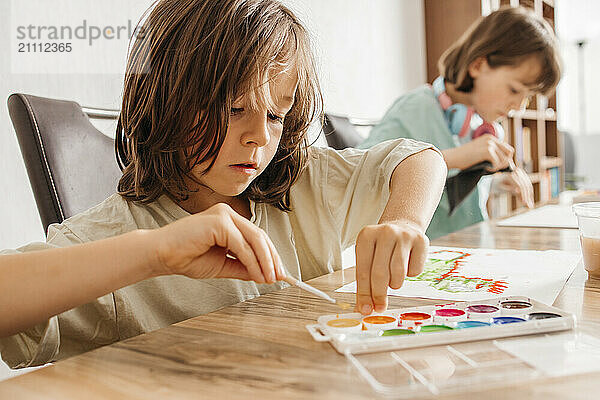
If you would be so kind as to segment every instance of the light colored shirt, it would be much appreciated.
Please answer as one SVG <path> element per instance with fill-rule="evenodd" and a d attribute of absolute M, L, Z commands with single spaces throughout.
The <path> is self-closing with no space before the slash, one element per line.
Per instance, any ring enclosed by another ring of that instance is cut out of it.
<path fill-rule="evenodd" d="M 400 138 L 408 138 L 425 141 L 432 144 L 441 150 L 452 148 L 460 145 L 456 140 L 456 136 L 452 134 L 446 122 L 442 108 L 439 103 L 432 88 L 425 85 L 406 94 L 397 99 L 384 116 L 381 122 L 372 129 L 368 137 L 359 147 L 365 149 L 388 140 Z M 450 206 L 445 190 L 426 233 L 430 239 L 435 239 L 483 220 L 490 182 L 486 179 L 481 181 L 477 188 L 449 215 Z M 458 170 L 450 170 L 449 176 L 456 174 Z M 480 196 L 480 186 L 487 188 Z"/>
<path fill-rule="evenodd" d="M 291 189 L 290 196 L 292 211 L 287 213 L 267 204 L 251 202 L 252 222 L 268 234 L 278 251 L 289 273 L 295 277 L 305 280 L 340 269 L 342 250 L 353 244 L 361 228 L 366 225 L 377 223 L 389 199 L 391 175 L 398 164 L 406 157 L 433 146 L 412 140 L 400 139 L 375 146 L 369 151 L 354 149 L 339 151 L 327 148 L 310 148 L 307 166 Z M 0 339 L 0 351 L 5 362 L 14 368 L 37 365 L 67 357 L 225 307 L 283 287 L 282 282 L 271 285 L 228 279 L 214 279 L 196 280 L 181 276 L 171 275 L 148 279 L 115 291 L 92 302 L 62 313 L 37 326 L 9 337 Z M 35 243 L 3 253 L 14 253 L 66 246 L 108 238 L 137 229 L 155 229 L 189 215 L 166 195 L 149 204 L 130 203 L 116 194 L 91 209 L 49 227 L 46 243 Z"/>

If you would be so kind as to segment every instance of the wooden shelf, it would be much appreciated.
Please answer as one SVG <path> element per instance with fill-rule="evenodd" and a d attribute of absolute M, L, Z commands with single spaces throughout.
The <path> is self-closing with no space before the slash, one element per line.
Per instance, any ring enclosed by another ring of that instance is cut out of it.
<path fill-rule="evenodd" d="M 537 120 L 556 121 L 556 113 L 553 109 L 549 108 L 544 111 L 540 111 L 536 110 L 528 109 L 520 111 L 513 111 L 509 113 L 509 118 L 516 118 L 532 120 Z"/>
<path fill-rule="evenodd" d="M 540 169 L 548 169 L 556 167 L 561 167 L 563 164 L 563 160 L 558 157 L 547 156 L 543 157 L 540 163 Z"/>
<path fill-rule="evenodd" d="M 539 206 L 555 200 L 557 194 L 564 186 L 564 170 L 562 138 L 557 126 L 556 94 L 547 97 L 539 95 L 532 99 L 530 107 L 524 110 L 511 112 L 505 125 L 506 137 L 507 141 L 515 148 L 516 157 L 518 162 L 524 162 L 529 171 L 528 175 L 534 187 L 534 196 L 535 204 Z M 520 5 L 531 9 L 539 16 L 545 19 L 554 29 L 555 23 L 555 16 L 554 1 L 540 0 L 508 0 L 500 4 L 515 6 Z M 511 196 L 511 203 L 508 209 L 509 213 L 519 206 L 518 197 Z M 488 0 L 493 4 L 495 0 Z M 492 217 L 500 217 L 499 214 Z"/>

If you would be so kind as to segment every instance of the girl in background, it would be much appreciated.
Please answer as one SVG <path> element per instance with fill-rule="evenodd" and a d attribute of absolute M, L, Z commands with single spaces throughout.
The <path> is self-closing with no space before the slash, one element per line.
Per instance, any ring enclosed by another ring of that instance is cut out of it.
<path fill-rule="evenodd" d="M 446 171 L 442 157 L 431 145 L 407 139 L 392 140 L 367 151 L 352 149 L 343 152 L 309 147 L 305 134 L 311 122 L 321 111 L 321 99 L 306 31 L 292 12 L 275 0 L 161 0 L 144 21 L 143 35 L 137 37 L 129 55 L 116 141 L 117 155 L 123 171 L 117 193 L 92 209 L 49 227 L 46 243 L 34 243 L 0 256 L 0 349 L 3 358 L 12 368 L 37 365 L 69 356 L 224 307 L 282 287 L 277 281 L 289 274 L 303 281 L 341 268 L 341 252 L 356 241 L 358 294 L 357 309 L 365 314 L 387 308 L 387 287 L 400 288 L 406 275 L 420 274 L 426 259 L 428 242 L 424 232 L 440 198 Z"/>
<path fill-rule="evenodd" d="M 366 148 L 390 139 L 405 137 L 432 143 L 441 150 L 451 175 L 485 161 L 491 164 L 490 171 L 498 171 L 511 165 L 514 149 L 503 141 L 503 130 L 496 120 L 506 116 L 508 111 L 521 108 L 528 98 L 536 93 L 547 94 L 553 91 L 560 78 L 560 65 L 556 38 L 547 22 L 526 9 L 517 7 L 500 9 L 474 23 L 439 59 L 440 75 L 431 86 L 423 86 L 397 99 L 378 125 L 373 128 L 368 138 L 359 147 Z M 468 196 L 461 205 L 450 214 L 450 206 L 445 192 L 427 231 L 428 238 L 437 238 L 483 220 L 486 215 L 486 204 L 490 189 L 490 181 L 482 178 L 477 189 Z M 522 202 L 533 208 L 533 189 L 527 174 L 519 167 L 511 173 L 498 173 L 494 175 L 493 187 L 511 191 L 519 195 Z"/>

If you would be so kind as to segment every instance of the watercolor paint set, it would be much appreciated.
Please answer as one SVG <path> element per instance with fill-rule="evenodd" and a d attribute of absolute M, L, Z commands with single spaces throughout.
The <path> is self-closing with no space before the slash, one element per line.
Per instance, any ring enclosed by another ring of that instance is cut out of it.
<path fill-rule="evenodd" d="M 329 341 L 335 349 L 342 354 L 349 350 L 355 353 L 386 349 L 397 349 L 456 343 L 468 341 L 500 338 L 574 329 L 576 323 L 575 316 L 554 307 L 546 305 L 529 298 L 520 296 L 508 296 L 482 301 L 456 302 L 400 309 L 392 309 L 380 314 L 363 317 L 358 313 L 327 315 L 319 317 L 317 323 L 306 327 L 316 341 Z"/>
<path fill-rule="evenodd" d="M 412 399 L 439 394 L 464 393 L 564 375 L 600 370 L 600 325 L 591 327 L 586 323 L 577 323 L 574 315 L 523 296 L 510 296 L 481 301 L 457 302 L 390 310 L 384 313 L 364 317 L 357 313 L 326 315 L 319 317 L 316 324 L 307 325 L 308 330 L 315 340 L 329 343 L 340 352 L 376 392 L 394 398 Z"/>

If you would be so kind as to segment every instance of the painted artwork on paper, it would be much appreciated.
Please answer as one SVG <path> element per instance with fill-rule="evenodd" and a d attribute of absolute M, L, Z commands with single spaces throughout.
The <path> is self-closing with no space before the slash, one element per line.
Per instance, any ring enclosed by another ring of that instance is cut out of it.
<path fill-rule="evenodd" d="M 503 279 L 494 279 L 481 277 L 461 275 L 461 267 L 468 261 L 471 254 L 466 252 L 445 249 L 431 252 L 424 267 L 424 271 L 416 277 L 406 277 L 406 281 L 410 281 L 429 282 L 429 286 L 438 290 L 453 293 L 486 291 L 493 294 L 502 295 L 505 289 L 508 288 L 509 283 Z"/>
<path fill-rule="evenodd" d="M 555 250 L 542 251 L 456 248 L 431 246 L 423 272 L 416 277 L 407 277 L 401 289 L 388 289 L 388 295 L 461 301 L 480 300 L 503 296 L 517 295 L 530 297 L 548 304 L 552 304 L 580 259 L 579 254 Z M 356 281 L 337 289 L 338 292 L 356 292 Z M 346 263 L 354 261 L 346 259 Z"/>

